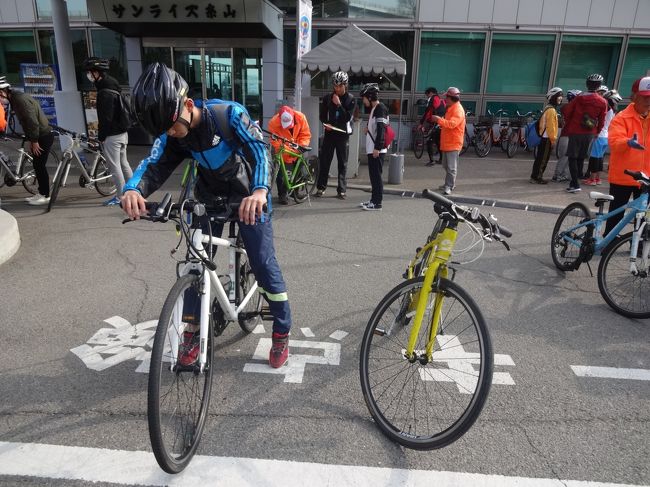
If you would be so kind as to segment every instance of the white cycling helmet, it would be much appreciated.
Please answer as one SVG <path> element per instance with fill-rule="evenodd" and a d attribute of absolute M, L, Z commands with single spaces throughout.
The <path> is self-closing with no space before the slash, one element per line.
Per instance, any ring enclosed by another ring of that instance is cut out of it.
<path fill-rule="evenodd" d="M 6 76 L 0 76 L 0 89 L 4 89 L 11 88 L 11 84 L 7 81 Z"/>
<path fill-rule="evenodd" d="M 609 88 L 605 85 L 601 85 L 595 90 L 597 93 L 604 94 L 609 91 Z"/>
<path fill-rule="evenodd" d="M 622 97 L 620 95 L 617 90 L 613 89 L 608 91 L 604 94 L 604 98 L 612 101 L 616 103 L 620 103 L 622 101 Z"/>
<path fill-rule="evenodd" d="M 582 93 L 582 91 L 580 90 L 574 89 L 567 91 L 567 101 L 569 101 L 569 102 L 574 98 Z"/>
<path fill-rule="evenodd" d="M 347 73 L 342 71 L 337 71 L 339 72 L 335 72 L 332 76 L 332 83 L 337 86 L 340 85 L 347 85 L 348 83 L 348 75 Z"/>
<path fill-rule="evenodd" d="M 550 101 L 552 98 L 559 94 L 562 94 L 563 92 L 562 88 L 558 87 L 553 87 L 548 91 L 546 95 L 546 99 Z"/>

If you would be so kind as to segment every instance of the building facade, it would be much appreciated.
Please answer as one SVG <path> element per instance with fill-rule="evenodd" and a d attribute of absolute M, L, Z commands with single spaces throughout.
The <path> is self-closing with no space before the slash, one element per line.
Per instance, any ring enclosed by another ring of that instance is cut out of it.
<path fill-rule="evenodd" d="M 433 86 L 441 90 L 456 85 L 463 93 L 463 106 L 477 113 L 503 108 L 510 112 L 539 109 L 548 88 L 583 89 L 586 76 L 594 71 L 604 75 L 607 85 L 627 97 L 632 81 L 650 71 L 650 0 L 313 0 L 312 43 L 313 48 L 353 22 L 407 61 L 407 73 L 402 111 L 407 120 L 418 118 L 417 100 L 423 98 L 426 87 Z M 133 84 L 143 65 L 155 60 L 165 62 L 185 76 L 196 95 L 236 100 L 246 105 L 257 118 L 266 119 L 282 101 L 292 99 L 295 78 L 296 24 L 296 0 L 171 0 L 67 0 L 69 24 L 78 89 L 82 92 L 93 88 L 79 69 L 85 56 L 94 55 L 111 59 L 111 74 L 126 86 Z M 0 0 L 0 72 L 20 86 L 20 63 L 58 64 L 50 0 Z M 400 81 L 384 75 L 375 78 L 352 75 L 351 92 L 356 93 L 363 82 L 378 81 L 393 115 L 399 111 Z M 329 89 L 329 73 L 320 73 L 312 78 L 312 95 L 319 96 Z"/>

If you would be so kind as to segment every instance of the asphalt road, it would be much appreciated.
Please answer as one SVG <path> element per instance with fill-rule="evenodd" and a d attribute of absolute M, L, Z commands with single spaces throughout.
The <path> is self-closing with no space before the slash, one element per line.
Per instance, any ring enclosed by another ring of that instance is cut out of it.
<path fill-rule="evenodd" d="M 565 276 L 552 266 L 548 241 L 556 215 L 495 208 L 499 220 L 514 231 L 509 253 L 500 244 L 488 244 L 479 260 L 459 267 L 456 279 L 479 303 L 490 327 L 495 353 L 509 356 L 514 365 L 496 365 L 495 372 L 508 373 L 514 385 L 493 384 L 487 405 L 476 424 L 459 441 L 444 449 L 428 452 L 409 451 L 391 442 L 378 431 L 365 407 L 359 384 L 358 359 L 361 337 L 372 310 L 386 292 L 401 281 L 401 274 L 417 246 L 423 243 L 435 219 L 428 201 L 387 196 L 382 212 L 361 212 L 357 206 L 368 194 L 350 190 L 348 201 L 326 198 L 275 209 L 274 222 L 277 253 L 288 285 L 294 320 L 292 339 L 340 344 L 340 365 L 307 364 L 301 382 L 284 382 L 284 376 L 244 371 L 260 339 L 270 337 L 270 323 L 266 323 L 266 333 L 243 336 L 236 324 L 228 328 L 220 339 L 210 415 L 199 450 L 201 455 L 312 462 L 323 464 L 447 471 L 551 479 L 568 479 L 609 483 L 650 484 L 650 381 L 577 377 L 571 365 L 650 369 L 650 327 L 647 321 L 632 321 L 611 311 L 599 295 L 596 279 L 586 268 Z M 136 326 L 132 332 L 146 337 L 174 280 L 175 265 L 169 253 L 178 241 L 172 226 L 145 222 L 123 225 L 118 209 L 101 207 L 96 193 L 72 187 L 61 190 L 60 203 L 50 215 L 20 202 L 22 188 L 3 189 L 2 207 L 18 219 L 22 240 L 20 251 L 0 269 L 0 317 L 3 351 L 0 355 L 0 442 L 31 443 L 150 452 L 146 420 L 146 373 L 138 372 L 143 356 L 98 355 L 102 370 L 91 370 L 72 350 L 101 343 L 93 338 L 100 329 L 111 329 L 119 317 Z M 0 475 L 2 485 L 86 485 L 79 481 Z M 311 353 L 295 347 L 291 353 Z M 475 251 L 461 258 L 469 261 Z"/>

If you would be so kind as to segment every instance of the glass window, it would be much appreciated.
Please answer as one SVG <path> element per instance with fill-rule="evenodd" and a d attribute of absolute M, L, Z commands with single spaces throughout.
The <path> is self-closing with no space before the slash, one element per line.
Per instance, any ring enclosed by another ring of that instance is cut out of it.
<path fill-rule="evenodd" d="M 67 0 L 68 17 L 73 19 L 84 18 L 84 19 L 89 17 L 86 3 L 86 0 Z M 36 0 L 37 13 L 37 17 L 42 20 L 48 19 L 48 20 L 52 18 L 51 0 Z"/>
<path fill-rule="evenodd" d="M 487 93 L 538 94 L 544 94 L 547 90 L 553 56 L 555 35 L 519 34 L 494 33 L 492 40 L 487 87 Z"/>
<path fill-rule="evenodd" d="M 126 57 L 125 41 L 123 35 L 117 32 L 106 29 L 93 29 L 91 32 L 93 52 L 93 56 L 109 59 L 110 63 L 110 68 L 108 74 L 116 79 L 121 85 L 128 85 L 128 71 Z"/>
<path fill-rule="evenodd" d="M 161 62 L 168 66 L 168 67 L 172 67 L 172 61 L 171 48 L 167 47 L 143 47 L 142 62 L 144 67 L 148 65 L 155 62 Z"/>
<path fill-rule="evenodd" d="M 464 92 L 478 92 L 480 88 L 481 70 L 483 60 L 485 33 L 459 32 L 422 32 L 419 69 L 417 85 L 417 90 L 422 92 L 429 86 L 435 87 L 441 92 L 450 86 L 456 86 Z"/>
<path fill-rule="evenodd" d="M 622 39 L 618 37 L 608 37 L 564 35 L 562 42 L 555 84 L 565 90 L 574 89 L 584 90 L 587 76 L 593 73 L 600 73 L 604 78 L 607 86 L 612 86 L 616 72 Z"/>
<path fill-rule="evenodd" d="M 405 90 L 411 90 L 411 76 L 413 64 L 413 57 L 415 33 L 402 31 L 379 31 L 367 30 L 366 33 L 381 43 L 406 61 L 406 74 L 404 82 L 404 86 Z M 401 91 L 401 76 L 395 73 L 385 75 L 391 84 L 386 89 Z"/>
<path fill-rule="evenodd" d="M 296 28 L 292 29 L 284 29 L 284 61 L 283 65 L 284 77 L 284 89 L 290 89 L 294 88 L 295 84 L 296 60 L 296 54 L 297 50 L 296 43 Z M 312 39 L 318 31 L 314 30 L 312 32 Z"/>
<path fill-rule="evenodd" d="M 619 90 L 623 96 L 629 96 L 631 91 L 631 87 L 634 81 L 639 78 L 645 76 L 650 68 L 650 38 L 630 38 L 628 45 L 623 72 L 619 86 Z"/>
<path fill-rule="evenodd" d="M 72 44 L 77 84 L 80 89 L 88 90 L 93 88 L 82 70 L 83 61 L 88 57 L 88 50 L 87 46 L 86 33 L 84 29 L 70 29 L 70 37 Z M 43 63 L 54 64 L 58 63 L 53 30 L 40 30 L 38 33 L 42 59 Z"/>
<path fill-rule="evenodd" d="M 34 41 L 33 31 L 6 31 L 0 32 L 0 72 L 7 77 L 8 81 L 12 84 L 21 85 L 19 74 L 21 63 L 37 63 L 36 49 Z"/>
<path fill-rule="evenodd" d="M 312 14 L 314 18 L 385 18 L 389 19 L 396 18 L 404 18 L 415 19 L 416 0 L 312 0 L 313 9 Z M 271 0 L 271 2 L 283 11 L 285 15 L 296 18 L 296 0 Z"/>

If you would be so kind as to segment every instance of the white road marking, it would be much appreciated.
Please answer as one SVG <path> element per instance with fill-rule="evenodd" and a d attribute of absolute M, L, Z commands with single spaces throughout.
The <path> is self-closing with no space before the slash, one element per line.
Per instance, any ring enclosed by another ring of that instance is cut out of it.
<path fill-rule="evenodd" d="M 315 336 L 311 329 L 307 327 L 303 328 L 300 328 L 300 329 L 305 337 L 312 338 Z"/>
<path fill-rule="evenodd" d="M 252 332 L 254 334 L 261 334 L 265 333 L 265 329 L 263 324 L 258 324 Z"/>
<path fill-rule="evenodd" d="M 639 380 L 650 381 L 650 370 L 644 369 L 623 368 L 588 366 L 584 366 L 570 365 L 575 374 L 580 377 L 586 377 L 609 378 L 618 379 Z"/>
<path fill-rule="evenodd" d="M 272 368 L 266 363 L 262 364 L 258 363 L 246 363 L 244 366 L 244 372 L 262 373 L 284 375 L 284 382 L 293 383 L 302 383 L 305 369 L 307 363 L 334 365 L 340 365 L 341 346 L 339 343 L 321 342 L 298 340 L 290 340 L 290 355 L 287 364 L 277 369 Z M 267 362 L 272 342 L 271 338 L 261 338 L 253 356 L 253 360 L 262 360 Z M 298 354 L 292 353 L 299 348 L 323 350 L 323 355 L 310 355 Z"/>
<path fill-rule="evenodd" d="M 0 442 L 0 475 L 6 475 L 113 483 L 118 484 L 158 486 L 172 486 L 202 485 L 235 487 L 244 486 L 266 486 L 270 487 L 292 485 L 306 485 L 313 487 L 338 485 L 342 486 L 369 487 L 394 486 L 415 487 L 426 485 L 441 487 L 471 486 L 496 487 L 650 487 L 621 484 L 541 478 L 513 477 L 459 472 L 416 470 L 258 459 L 227 457 L 216 457 L 197 455 L 182 473 L 175 475 L 166 474 L 157 465 L 152 453 L 141 451 L 129 451 L 37 444 Z"/>
<path fill-rule="evenodd" d="M 341 330 L 336 330 L 338 331 L 333 332 L 329 337 L 335 340 L 339 341 L 346 337 L 348 334 L 349 333 Z"/>

